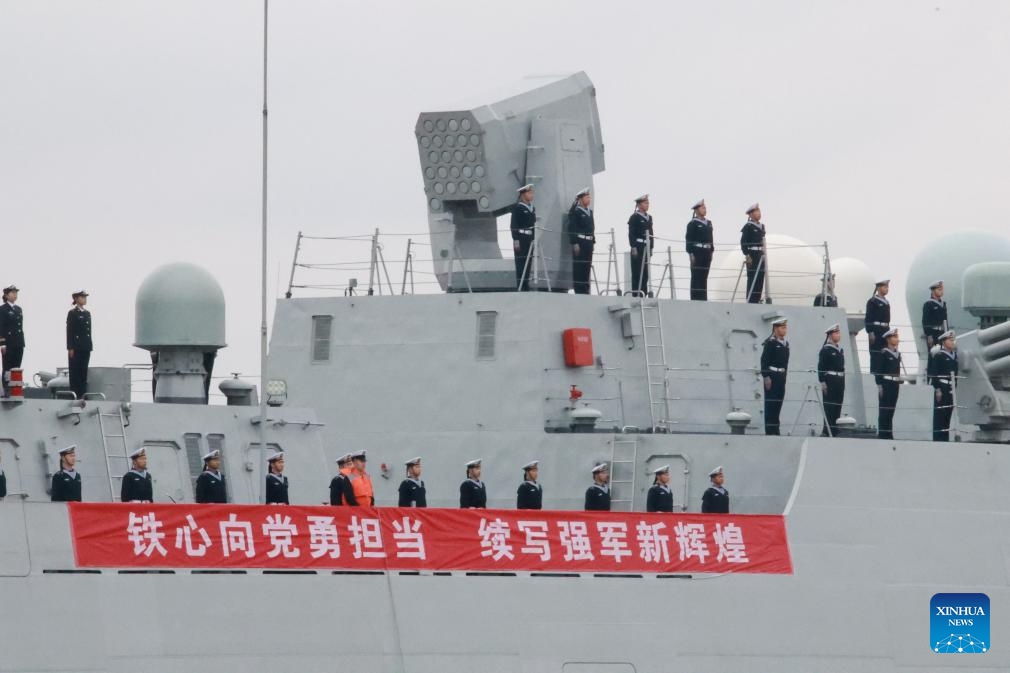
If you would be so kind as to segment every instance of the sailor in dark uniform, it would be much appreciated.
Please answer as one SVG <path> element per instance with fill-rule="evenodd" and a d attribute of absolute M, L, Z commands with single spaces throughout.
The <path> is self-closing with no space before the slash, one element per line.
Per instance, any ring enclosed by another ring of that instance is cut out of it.
<path fill-rule="evenodd" d="M 888 297 L 890 279 L 881 279 L 875 285 L 875 292 L 867 302 L 865 311 L 864 324 L 867 333 L 869 350 L 870 372 L 876 377 L 876 381 L 879 387 L 881 381 L 879 374 L 880 364 L 880 353 L 885 344 L 883 336 L 890 328 L 890 307 Z"/>
<path fill-rule="evenodd" d="M 56 502 L 80 502 L 82 498 L 82 480 L 80 474 L 74 469 L 76 460 L 76 445 L 71 445 L 59 451 L 60 461 L 60 470 L 53 475 L 51 486 L 51 501 Z"/>
<path fill-rule="evenodd" d="M 724 481 L 723 467 L 719 466 L 709 473 L 711 483 L 708 489 L 703 493 L 702 500 L 702 513 L 729 514 L 729 492 L 723 487 Z"/>
<path fill-rule="evenodd" d="M 265 487 L 265 503 L 269 505 L 272 504 L 289 504 L 288 488 L 289 486 L 288 478 L 283 473 L 285 462 L 283 451 L 276 451 L 267 458 L 268 470 Z"/>
<path fill-rule="evenodd" d="M 772 322 L 772 334 L 764 341 L 760 364 L 764 384 L 765 396 L 764 408 L 765 412 L 765 435 L 780 435 L 780 423 L 779 418 L 785 394 L 787 373 L 790 351 L 788 342 L 785 337 L 787 332 L 787 319 L 781 318 Z"/>
<path fill-rule="evenodd" d="M 330 504 L 333 506 L 340 506 L 344 504 L 343 497 L 348 468 L 351 459 L 349 454 L 344 454 L 336 460 L 338 471 L 331 481 L 330 486 Z"/>
<path fill-rule="evenodd" d="M 937 281 L 930 285 L 930 297 L 922 306 L 922 328 L 927 342 L 927 352 L 931 351 L 939 342 L 939 337 L 947 331 L 947 307 L 943 299 L 944 290 L 943 281 Z"/>
<path fill-rule="evenodd" d="M 706 218 L 707 208 L 703 198 L 692 206 L 693 214 L 692 220 L 688 223 L 685 236 L 686 250 L 689 255 L 691 272 L 690 291 L 691 300 L 707 301 L 707 284 L 712 257 L 714 252 L 713 229 L 711 221 Z"/>
<path fill-rule="evenodd" d="M 844 350 L 840 344 L 841 338 L 841 330 L 840 325 L 836 323 L 825 331 L 826 336 L 818 357 L 818 378 L 823 396 L 824 412 L 826 419 L 822 432 L 822 436 L 836 437 L 838 433 L 837 421 L 841 413 L 841 409 L 844 398 L 845 384 L 845 371 Z"/>
<path fill-rule="evenodd" d="M 632 296 L 644 297 L 648 293 L 649 283 L 649 264 L 654 247 L 653 217 L 648 212 L 650 204 L 648 193 L 635 199 L 636 209 L 630 217 L 628 223 L 628 230 L 630 249 Z"/>
<path fill-rule="evenodd" d="M 485 484 L 480 480 L 481 470 L 481 459 L 477 459 L 466 463 L 466 479 L 460 484 L 460 508 L 486 508 L 487 504 L 487 496 Z"/>
<path fill-rule="evenodd" d="M 760 303 L 764 290 L 767 261 L 765 255 L 765 227 L 761 221 L 761 212 L 759 204 L 755 203 L 745 212 L 749 218 L 741 230 L 741 249 L 745 257 L 747 273 L 747 295 L 749 303 Z"/>
<path fill-rule="evenodd" d="M 901 376 L 901 355 L 898 351 L 899 337 L 897 329 L 889 329 L 882 337 L 885 346 L 881 351 L 879 356 L 878 393 L 879 402 L 878 421 L 878 439 L 893 439 L 893 419 L 902 381 Z"/>
<path fill-rule="evenodd" d="M 592 471 L 593 478 L 593 482 L 586 491 L 584 509 L 587 511 L 610 511 L 611 507 L 611 499 L 609 483 L 609 467 L 607 463 L 602 463 L 595 466 Z"/>
<path fill-rule="evenodd" d="M 837 297 L 834 293 L 836 275 L 832 273 L 827 280 L 823 290 L 814 296 L 813 306 L 818 307 L 838 307 L 838 302 Z"/>
<path fill-rule="evenodd" d="M 523 466 L 524 476 L 524 480 L 519 486 L 517 490 L 517 509 L 524 510 L 538 510 L 542 509 L 542 496 L 543 498 L 542 486 L 537 482 L 539 461 L 531 461 Z"/>
<path fill-rule="evenodd" d="M 955 336 L 954 331 L 948 331 L 938 336 L 937 341 L 941 347 L 932 355 L 931 383 L 934 388 L 933 423 L 933 441 L 949 442 L 951 421 L 954 408 L 954 391 L 958 369 Z"/>
<path fill-rule="evenodd" d="M 516 286 L 519 291 L 528 291 L 533 262 L 529 257 L 535 236 L 536 216 L 535 207 L 533 203 L 534 193 L 534 188 L 531 183 L 518 188 L 519 197 L 512 209 L 510 227 L 514 251 L 516 278 Z"/>
<path fill-rule="evenodd" d="M 153 480 L 151 475 L 147 470 L 147 459 L 145 447 L 141 447 L 128 455 L 131 461 L 131 468 L 122 478 L 120 502 L 153 502 Z"/>
<path fill-rule="evenodd" d="M 398 507 L 408 507 L 427 508 L 425 483 L 421 479 L 422 468 L 421 463 L 421 457 L 415 457 L 405 462 L 406 472 L 406 477 L 399 486 Z"/>
<path fill-rule="evenodd" d="M 664 465 L 654 471 L 654 483 L 650 488 L 647 494 L 646 512 L 660 512 L 673 513 L 673 496 L 672 491 L 668 485 L 670 480 L 669 465 Z"/>
<path fill-rule="evenodd" d="M 78 399 L 82 399 L 87 391 L 88 366 L 93 348 L 91 314 L 85 307 L 89 295 L 86 291 L 80 290 L 72 294 L 74 307 L 68 312 L 66 324 L 68 358 L 70 387 Z"/>
<path fill-rule="evenodd" d="M 585 188 L 577 193 L 573 204 L 569 212 L 568 230 L 569 242 L 572 247 L 572 255 L 573 265 L 572 270 L 573 286 L 575 294 L 589 294 L 593 252 L 595 243 L 595 225 L 593 212 L 591 208 L 591 196 L 589 188 Z"/>
<path fill-rule="evenodd" d="M 19 290 L 16 286 L 11 285 L 3 289 L 2 302 L 0 306 L 0 357 L 2 357 L 2 373 L 0 379 L 2 386 L 3 395 L 7 396 L 9 370 L 21 367 L 25 346 L 25 339 L 23 329 L 23 315 L 21 307 L 16 304 Z"/>
<path fill-rule="evenodd" d="M 195 497 L 195 503 L 227 503 L 227 498 L 225 478 L 220 470 L 221 460 L 221 451 L 216 449 L 203 456 L 204 470 L 196 480 Z"/>
<path fill-rule="evenodd" d="M 0 465 L 0 502 L 6 497 L 7 493 L 7 487 L 6 476 L 3 469 L 2 465 Z"/>

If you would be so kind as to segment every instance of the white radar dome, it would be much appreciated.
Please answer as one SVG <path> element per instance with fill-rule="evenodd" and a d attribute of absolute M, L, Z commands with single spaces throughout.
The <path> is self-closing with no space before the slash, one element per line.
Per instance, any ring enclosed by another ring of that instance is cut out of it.
<path fill-rule="evenodd" d="M 189 263 L 171 263 L 155 269 L 142 283 L 136 295 L 135 346 L 150 349 L 169 347 L 190 347 L 219 348 L 225 346 L 225 300 L 221 286 L 207 270 Z"/>
<path fill-rule="evenodd" d="M 831 259 L 831 268 L 836 277 L 835 284 L 835 293 L 838 298 L 839 306 L 845 309 L 847 313 L 862 315 L 865 311 L 866 300 L 873 294 L 876 280 L 869 266 L 859 259 L 848 257 Z"/>
<path fill-rule="evenodd" d="M 824 269 L 823 248 L 808 245 L 798 239 L 783 234 L 768 234 L 766 240 L 770 273 L 768 280 L 771 296 L 775 304 L 802 306 L 811 306 L 815 295 L 821 291 Z M 737 247 L 724 255 L 711 269 L 709 298 L 718 301 L 731 301 L 736 286 L 735 301 L 740 302 L 746 301 L 746 274 L 740 274 L 743 258 L 742 251 Z"/>

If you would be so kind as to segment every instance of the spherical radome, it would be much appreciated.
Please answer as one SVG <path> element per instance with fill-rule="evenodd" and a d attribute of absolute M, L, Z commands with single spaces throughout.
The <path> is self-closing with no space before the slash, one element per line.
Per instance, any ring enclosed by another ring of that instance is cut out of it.
<path fill-rule="evenodd" d="M 135 346 L 146 348 L 179 346 L 217 348 L 225 346 L 225 304 L 224 293 L 216 280 L 207 270 L 193 264 L 180 262 L 165 265 L 153 270 L 142 283 L 136 294 Z"/>
<path fill-rule="evenodd" d="M 869 266 L 859 259 L 847 257 L 831 259 L 831 268 L 836 277 L 835 284 L 835 292 L 840 307 L 845 308 L 847 313 L 858 314 L 864 314 L 867 299 L 873 294 L 875 279 Z"/>
<path fill-rule="evenodd" d="M 811 246 L 796 238 L 780 234 L 767 234 L 766 241 L 768 248 L 769 282 L 770 294 L 775 304 L 801 306 L 811 306 L 815 295 L 821 291 L 824 268 L 823 249 Z M 718 301 L 730 301 L 736 287 L 736 302 L 746 301 L 746 274 L 740 275 L 740 270 L 743 263 L 743 256 L 739 248 L 735 248 L 714 263 L 710 277 L 710 287 L 709 298 Z"/>

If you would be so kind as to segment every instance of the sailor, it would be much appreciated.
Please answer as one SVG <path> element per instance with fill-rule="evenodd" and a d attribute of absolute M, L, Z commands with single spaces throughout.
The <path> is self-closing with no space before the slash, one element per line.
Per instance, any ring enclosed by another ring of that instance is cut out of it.
<path fill-rule="evenodd" d="M 7 493 L 7 489 L 6 476 L 4 471 L 2 465 L 0 465 L 0 502 L 6 497 Z"/>
<path fill-rule="evenodd" d="M 140 447 L 128 455 L 131 462 L 131 469 L 122 477 L 121 494 L 121 502 L 153 502 L 153 482 L 151 474 L 147 470 L 147 464 L 146 447 Z"/>
<path fill-rule="evenodd" d="M 76 445 L 71 445 L 59 451 L 60 461 L 60 470 L 53 475 L 51 486 L 51 501 L 56 502 L 80 502 L 82 498 L 82 480 L 80 474 L 75 471 L 76 453 Z"/>
<path fill-rule="evenodd" d="M 0 357 L 2 357 L 2 374 L 0 380 L 2 384 L 3 395 L 7 396 L 8 378 L 10 369 L 21 368 L 25 345 L 22 308 L 16 304 L 18 297 L 19 289 L 12 284 L 2 290 L 2 303 L 0 303 Z"/>
<path fill-rule="evenodd" d="M 221 451 L 216 448 L 203 456 L 204 470 L 196 480 L 195 499 L 196 503 L 207 504 L 227 504 L 227 495 L 225 477 L 220 471 L 221 461 Z"/>
<path fill-rule="evenodd" d="M 272 504 L 289 504 L 288 488 L 289 484 L 287 477 L 282 474 L 285 466 L 284 451 L 277 451 L 267 457 L 268 473 L 266 477 L 265 492 L 265 503 L 269 505 Z"/>
<path fill-rule="evenodd" d="M 765 254 L 765 227 L 761 221 L 761 212 L 759 204 L 755 203 L 746 212 L 749 218 L 741 230 L 741 249 L 744 255 L 747 271 L 747 294 L 749 303 L 761 303 L 762 294 L 764 290 L 767 261 Z"/>
<path fill-rule="evenodd" d="M 366 472 L 367 455 L 365 449 L 351 454 L 351 468 L 347 473 L 343 492 L 344 504 L 349 506 L 374 507 L 374 492 L 370 475 Z"/>
<path fill-rule="evenodd" d="M 877 385 L 881 385 L 881 379 L 879 374 L 880 364 L 880 353 L 885 344 L 883 336 L 890 328 L 890 307 L 888 297 L 890 279 L 881 279 L 876 282 L 874 295 L 867 301 L 864 320 L 864 324 L 868 339 L 870 366 L 870 371 L 876 378 Z"/>
<path fill-rule="evenodd" d="M 955 334 L 953 331 L 947 331 L 937 337 L 937 341 L 940 346 L 936 353 L 932 355 L 931 382 L 934 388 L 933 421 L 933 441 L 949 442 L 951 420 L 954 407 L 954 399 L 953 395 L 958 371 Z"/>
<path fill-rule="evenodd" d="M 66 327 L 70 388 L 76 395 L 77 399 L 82 399 L 87 391 L 88 366 L 93 347 L 91 313 L 85 308 L 89 294 L 83 290 L 72 293 L 73 307 L 68 313 Z"/>
<path fill-rule="evenodd" d="M 697 201 L 692 207 L 694 218 L 688 223 L 685 236 L 686 250 L 689 255 L 691 272 L 690 295 L 692 300 L 706 301 L 708 276 L 714 251 L 713 234 L 713 229 L 711 221 L 707 219 L 707 209 L 704 199 Z"/>
<path fill-rule="evenodd" d="M 930 292 L 930 297 L 922 306 L 922 329 L 926 339 L 927 347 L 927 353 L 933 349 L 939 342 L 939 337 L 947 331 L 947 306 L 943 300 L 944 288 L 943 281 L 937 281 L 929 286 Z"/>
<path fill-rule="evenodd" d="M 534 185 L 526 184 L 518 189 L 518 200 L 512 208 L 510 227 L 514 251 L 516 278 L 516 284 L 518 291 L 528 291 L 533 262 L 529 257 L 535 236 L 536 216 L 535 207 L 533 203 L 534 195 Z"/>
<path fill-rule="evenodd" d="M 593 251 L 595 243 L 595 225 L 593 212 L 590 207 L 592 199 L 589 187 L 577 192 L 573 205 L 569 212 L 569 221 L 568 225 L 569 241 L 572 246 L 572 255 L 573 265 L 572 269 L 573 287 L 576 294 L 589 294 Z"/>
<path fill-rule="evenodd" d="M 636 208 L 628 220 L 628 228 L 631 262 L 631 296 L 644 297 L 648 293 L 649 283 L 649 264 L 654 247 L 653 216 L 648 212 L 650 204 L 648 194 L 644 194 L 635 199 Z"/>
<path fill-rule="evenodd" d="M 460 484 L 460 508 L 486 508 L 487 504 L 487 496 L 485 484 L 480 480 L 481 472 L 481 459 L 476 459 L 466 463 L 466 479 Z"/>
<path fill-rule="evenodd" d="M 338 472 L 331 481 L 330 486 L 330 504 L 333 506 L 339 506 L 343 505 L 343 496 L 347 474 L 350 470 L 350 454 L 345 454 L 336 459 Z"/>
<path fill-rule="evenodd" d="M 840 344 L 841 338 L 841 330 L 840 325 L 836 323 L 825 331 L 825 341 L 819 353 L 818 360 L 818 379 L 820 383 L 826 420 L 822 432 L 822 436 L 836 437 L 838 433 L 837 421 L 841 413 L 841 407 L 844 399 L 845 381 L 844 350 Z"/>
<path fill-rule="evenodd" d="M 834 293 L 836 276 L 832 272 L 825 283 L 823 290 L 814 297 L 813 306 L 818 307 L 838 307 L 838 302 L 837 297 Z"/>
<path fill-rule="evenodd" d="M 672 491 L 669 486 L 670 476 L 669 471 L 671 466 L 665 465 L 653 471 L 654 477 L 654 483 L 650 488 L 647 494 L 646 512 L 662 512 L 673 513 L 673 496 Z"/>
<path fill-rule="evenodd" d="M 538 468 L 539 462 L 535 460 L 522 466 L 524 473 L 524 480 L 519 486 L 517 490 L 517 501 L 516 508 L 522 510 L 542 510 L 542 486 L 538 482 Z"/>
<path fill-rule="evenodd" d="M 609 483 L 609 467 L 607 463 L 599 463 L 592 470 L 593 482 L 586 491 L 585 498 L 585 505 L 584 509 L 588 511 L 610 511 L 611 507 L 611 499 Z"/>
<path fill-rule="evenodd" d="M 765 392 L 764 408 L 765 412 L 765 435 L 780 435 L 780 424 L 779 419 L 785 393 L 787 373 L 790 351 L 786 337 L 788 326 L 786 318 L 781 318 L 772 322 L 772 334 L 765 340 L 760 362 Z"/>
<path fill-rule="evenodd" d="M 879 403 L 878 420 L 878 439 L 893 439 L 893 420 L 901 383 L 901 355 L 898 351 L 899 337 L 897 328 L 893 328 L 884 333 L 882 337 L 885 346 L 881 351 L 879 357 L 878 392 Z"/>
<path fill-rule="evenodd" d="M 406 477 L 399 486 L 398 507 L 409 507 L 426 508 L 426 487 L 420 477 L 422 472 L 421 457 L 415 457 L 405 462 Z"/>
<path fill-rule="evenodd" d="M 702 500 L 702 513 L 729 514 L 729 492 L 723 487 L 724 481 L 723 467 L 719 466 L 709 473 L 710 481 L 710 487 L 703 493 Z"/>

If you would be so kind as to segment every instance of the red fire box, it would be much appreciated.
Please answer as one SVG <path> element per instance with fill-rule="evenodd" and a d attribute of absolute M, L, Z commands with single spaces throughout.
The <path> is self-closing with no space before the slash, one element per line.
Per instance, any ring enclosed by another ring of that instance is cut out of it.
<path fill-rule="evenodd" d="M 592 338 L 591 330 L 587 328 L 570 328 L 563 331 L 563 343 L 565 363 L 569 367 L 592 366 L 594 361 Z"/>

